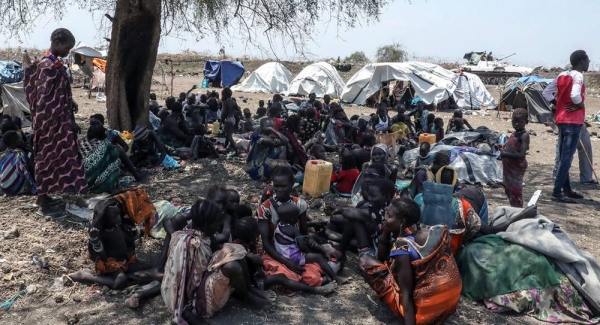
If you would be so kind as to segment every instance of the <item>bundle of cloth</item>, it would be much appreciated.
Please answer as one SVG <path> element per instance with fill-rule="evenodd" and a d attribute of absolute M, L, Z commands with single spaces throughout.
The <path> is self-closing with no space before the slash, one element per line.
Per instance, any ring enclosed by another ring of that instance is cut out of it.
<path fill-rule="evenodd" d="M 567 322 L 582 324 L 597 324 L 600 320 L 600 267 L 592 255 L 578 248 L 564 230 L 544 216 L 538 214 L 537 218 L 520 220 L 511 224 L 505 232 L 480 237 L 462 249 L 456 258 L 463 281 L 462 295 L 474 300 L 483 300 L 487 307 L 494 311 L 513 311 L 527 314 L 544 321 L 556 323 Z M 491 225 L 507 221 L 522 209 L 507 207 L 498 207 L 490 219 Z"/>

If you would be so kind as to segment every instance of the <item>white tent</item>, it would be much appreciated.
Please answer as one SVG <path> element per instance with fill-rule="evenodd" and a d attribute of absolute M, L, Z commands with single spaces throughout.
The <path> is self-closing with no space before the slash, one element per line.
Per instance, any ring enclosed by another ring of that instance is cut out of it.
<path fill-rule="evenodd" d="M 341 96 L 342 101 L 357 104 L 364 104 L 368 98 L 380 90 L 381 83 L 395 80 L 402 81 L 410 81 L 415 91 L 415 95 L 420 97 L 427 104 L 438 103 L 448 98 L 454 91 L 458 82 L 458 75 L 437 65 L 433 64 L 417 62 L 404 62 L 400 63 L 376 63 L 368 64 L 356 73 L 348 82 L 345 87 Z"/>
<path fill-rule="evenodd" d="M 31 114 L 23 86 L 23 82 L 17 82 L 19 83 L 4 84 L 0 84 L 1 94 L 2 101 L 4 105 L 3 108 L 3 114 L 7 115 L 20 117 L 24 126 L 26 127 L 30 126 L 30 122 L 25 118 L 25 114 L 29 115 Z"/>
<path fill-rule="evenodd" d="M 458 107 L 464 109 L 491 109 L 495 107 L 495 101 L 493 97 L 489 92 L 481 80 L 477 75 L 465 72 L 463 72 L 457 76 L 459 76 L 457 88 L 454 92 L 454 98 L 456 101 Z"/>
<path fill-rule="evenodd" d="M 292 76 L 290 72 L 283 64 L 276 62 L 272 62 L 261 65 L 258 69 L 254 71 L 240 84 L 232 87 L 232 91 L 236 91 L 252 93 L 281 93 L 286 91 L 289 85 L 292 80 Z"/>
<path fill-rule="evenodd" d="M 303 95 L 305 96 L 311 93 L 315 93 L 317 97 L 322 97 L 327 94 L 334 98 L 339 98 L 342 94 L 344 87 L 344 83 L 337 71 L 331 64 L 324 62 L 319 62 L 310 65 L 303 69 L 292 81 L 285 95 Z"/>

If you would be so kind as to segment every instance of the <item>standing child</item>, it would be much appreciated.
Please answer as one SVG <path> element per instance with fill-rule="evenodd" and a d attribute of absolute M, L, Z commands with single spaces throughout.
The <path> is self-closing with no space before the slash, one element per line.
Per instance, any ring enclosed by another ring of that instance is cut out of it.
<path fill-rule="evenodd" d="M 262 118 L 262 117 L 266 116 L 267 110 L 265 106 L 265 104 L 264 100 L 259 100 L 259 106 L 257 109 L 257 114 L 255 118 L 258 119 Z"/>
<path fill-rule="evenodd" d="M 515 131 L 511 136 L 501 152 L 501 156 L 503 164 L 504 185 L 506 194 L 512 207 L 523 207 L 523 196 L 522 192 L 523 184 L 523 178 L 528 165 L 526 159 L 526 154 L 529 148 L 530 140 L 530 135 L 525 131 L 525 126 L 528 122 L 528 113 L 526 109 L 518 108 L 514 110 L 512 117 L 512 124 Z"/>
<path fill-rule="evenodd" d="M 280 205 L 277 209 L 279 219 L 274 233 L 275 245 L 277 252 L 297 265 L 303 266 L 307 263 L 316 263 L 330 279 L 334 280 L 339 284 L 346 284 L 350 279 L 336 275 L 325 257 L 326 252 L 323 248 L 308 236 L 302 236 L 298 227 L 299 209 L 295 203 L 287 202 Z M 329 257 L 335 257 L 334 254 L 329 254 Z"/>
<path fill-rule="evenodd" d="M 243 111 L 244 119 L 243 123 L 241 127 L 241 131 L 244 133 L 254 132 L 254 123 L 252 119 L 252 115 L 249 109 L 245 108 Z"/>

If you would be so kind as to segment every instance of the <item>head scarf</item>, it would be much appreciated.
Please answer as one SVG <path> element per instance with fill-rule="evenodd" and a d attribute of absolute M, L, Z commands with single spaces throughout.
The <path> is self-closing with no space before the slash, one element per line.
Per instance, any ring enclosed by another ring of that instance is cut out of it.
<path fill-rule="evenodd" d="M 148 128 L 146 126 L 138 125 L 137 125 L 133 132 L 133 135 L 134 141 L 139 140 L 144 140 L 148 138 L 149 132 Z"/>
<path fill-rule="evenodd" d="M 442 166 L 437 172 L 435 178 L 435 182 L 437 183 L 441 183 L 442 172 L 445 170 L 451 170 L 453 174 L 452 186 L 455 187 L 457 183 L 457 174 L 455 170 L 452 167 L 448 166 Z"/>
<path fill-rule="evenodd" d="M 383 150 L 385 154 L 383 163 L 386 164 L 388 163 L 388 147 L 384 144 L 376 144 L 372 147 L 371 152 L 371 157 L 372 157 L 373 152 L 375 149 L 379 149 Z"/>

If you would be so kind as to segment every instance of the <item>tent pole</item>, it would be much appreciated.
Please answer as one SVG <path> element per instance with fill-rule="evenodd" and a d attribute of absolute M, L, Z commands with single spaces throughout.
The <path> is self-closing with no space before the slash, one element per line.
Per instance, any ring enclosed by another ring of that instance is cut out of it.
<path fill-rule="evenodd" d="M 593 165 L 587 151 L 580 138 L 579 143 L 579 144 L 582 148 L 589 164 L 590 164 L 590 166 L 596 179 L 596 182 L 598 182 L 598 178 L 595 171 L 593 167 Z"/>

